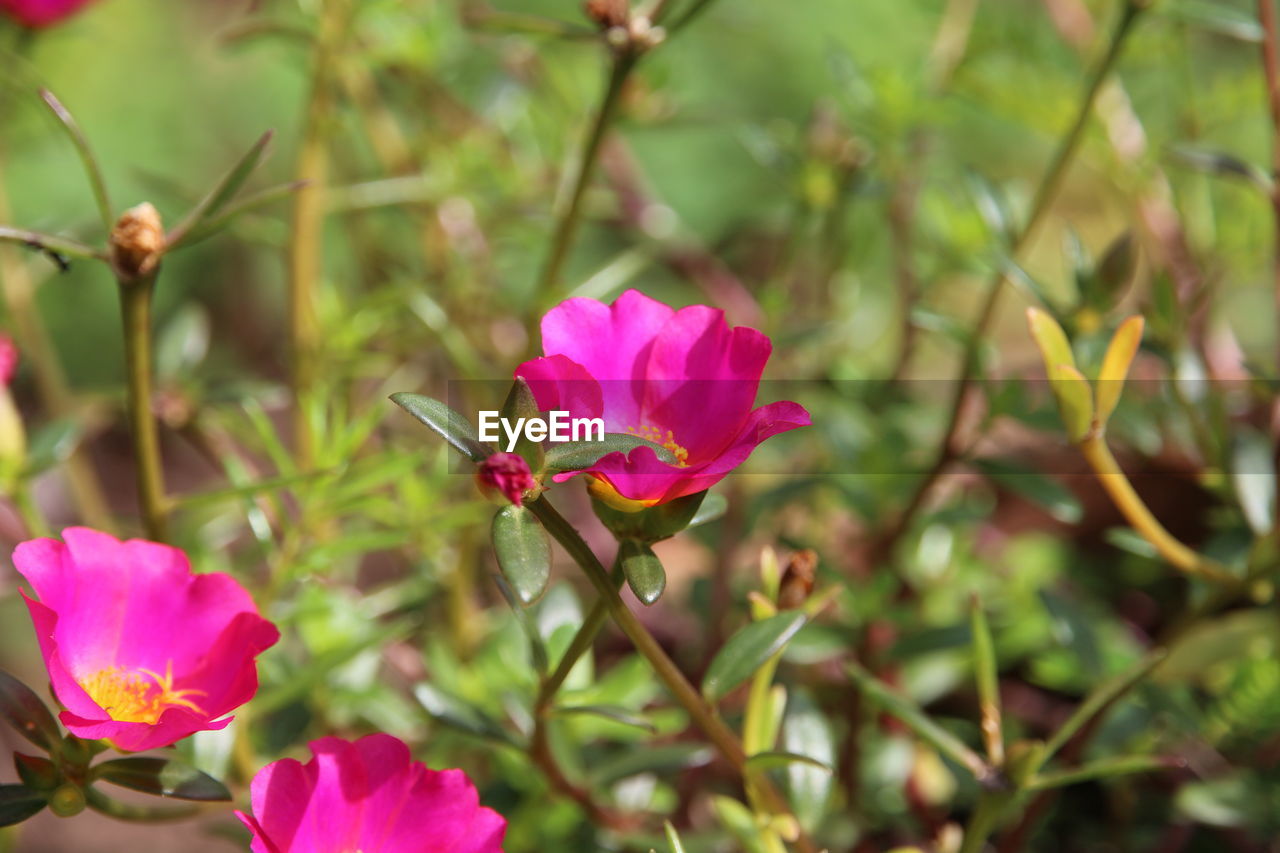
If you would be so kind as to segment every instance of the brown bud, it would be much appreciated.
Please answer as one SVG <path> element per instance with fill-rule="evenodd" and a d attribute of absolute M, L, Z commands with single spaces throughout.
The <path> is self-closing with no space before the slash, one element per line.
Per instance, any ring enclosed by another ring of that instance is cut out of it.
<path fill-rule="evenodd" d="M 615 27 L 626 27 L 629 17 L 629 5 L 628 0 L 586 0 L 585 9 L 587 16 L 605 30 L 609 30 Z"/>
<path fill-rule="evenodd" d="M 131 279 L 148 275 L 155 271 L 163 254 L 166 244 L 165 235 L 160 217 L 156 209 L 149 203 L 144 203 L 125 211 L 112 231 L 110 238 L 112 260 L 119 274 L 123 277 Z"/>
<path fill-rule="evenodd" d="M 778 603 L 780 609 L 786 610 L 797 609 L 803 606 L 812 592 L 815 585 L 818 554 L 809 548 L 797 552 L 791 556 L 782 578 L 779 590 Z"/>

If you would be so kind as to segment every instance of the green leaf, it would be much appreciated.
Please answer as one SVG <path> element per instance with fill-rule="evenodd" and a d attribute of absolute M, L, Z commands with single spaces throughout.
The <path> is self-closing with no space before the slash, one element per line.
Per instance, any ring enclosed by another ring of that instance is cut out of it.
<path fill-rule="evenodd" d="M 830 765 L 809 756 L 783 751 L 767 751 L 753 754 L 746 759 L 748 766 L 761 770 L 789 767 L 793 765 L 800 764 L 831 773 L 832 769 Z"/>
<path fill-rule="evenodd" d="M 989 624 L 979 599 L 975 596 L 971 602 L 970 617 L 974 662 L 983 736 L 988 748 L 988 757 L 994 765 L 1003 764 L 1004 740 L 998 681 L 998 663 Z"/>
<path fill-rule="evenodd" d="M 92 778 L 133 790 L 157 796 L 196 801 L 231 801 L 231 792 L 221 782 L 185 763 L 173 759 L 149 757 L 127 757 L 98 764 L 92 770 Z"/>
<path fill-rule="evenodd" d="M 0 827 L 11 826 L 25 821 L 43 810 L 47 804 L 47 797 L 29 789 L 23 785 L 0 785 Z"/>
<path fill-rule="evenodd" d="M 1092 390 L 1084 376 L 1074 366 L 1056 365 L 1048 368 L 1048 372 L 1051 388 L 1057 401 L 1061 417 L 1069 439 L 1074 442 L 1082 441 L 1089 433 L 1094 422 L 1094 408 Z"/>
<path fill-rule="evenodd" d="M 933 720 L 911 699 L 880 681 L 856 663 L 850 663 L 845 668 L 863 693 L 877 702 L 884 710 L 904 723 L 920 738 L 961 766 L 965 767 L 977 779 L 981 781 L 990 777 L 990 769 L 984 760 L 973 750 Z"/>
<path fill-rule="evenodd" d="M 646 747 L 645 749 L 627 749 L 594 768 L 590 773 L 592 785 L 602 788 L 638 774 L 649 773 L 664 775 L 706 765 L 714 758 L 716 752 L 708 746 L 691 742 L 685 742 Z"/>
<path fill-rule="evenodd" d="M 1276 476 L 1272 466 L 1272 452 L 1270 443 L 1261 432 L 1241 427 L 1238 431 L 1232 457 L 1232 478 L 1238 500 L 1245 519 L 1256 536 L 1263 537 L 1270 531 L 1274 520 L 1277 494 Z"/>
<path fill-rule="evenodd" d="M 14 765 L 18 776 L 22 783 L 34 791 L 43 792 L 48 792 L 57 788 L 61 780 L 61 775 L 56 765 L 47 758 L 14 752 Z"/>
<path fill-rule="evenodd" d="M 1180 759 L 1157 756 L 1127 756 L 1117 758 L 1103 759 L 1072 769 L 1038 776 L 1034 778 L 1023 789 L 1030 792 L 1046 790 L 1115 776 L 1149 772 L 1183 766 L 1184 762 Z"/>
<path fill-rule="evenodd" d="M 787 612 L 748 625 L 730 637 L 711 662 L 703 681 L 702 690 L 709 701 L 714 703 L 745 681 L 771 658 L 781 652 L 806 622 L 805 614 L 798 612 Z"/>
<path fill-rule="evenodd" d="M 700 507 L 688 524 L 688 528 L 694 527 L 710 523 L 724 516 L 728 508 L 728 500 L 723 494 L 715 493 L 707 493 Z"/>
<path fill-rule="evenodd" d="M 1137 269 L 1138 252 L 1132 232 L 1126 231 L 1114 240 L 1108 247 L 1099 261 L 1093 275 L 1087 281 L 1084 295 L 1088 304 L 1100 311 L 1108 311 L 1116 305 L 1131 285 Z"/>
<path fill-rule="evenodd" d="M 1076 364 L 1070 343 L 1060 324 L 1047 312 L 1037 308 L 1028 308 L 1026 314 L 1029 328 L 1041 355 L 1046 368 L 1046 374 L 1052 379 L 1051 369 L 1056 365 L 1075 367 Z"/>
<path fill-rule="evenodd" d="M 512 735 L 489 715 L 436 687 L 426 683 L 420 683 L 413 688 L 413 695 L 432 718 L 444 725 L 474 736 L 512 746 L 517 745 Z"/>
<path fill-rule="evenodd" d="M 53 467 L 69 458 L 84 436 L 84 425 L 72 418 L 61 418 L 49 422 L 37 429 L 31 439 L 27 455 L 27 475 L 38 474 Z"/>
<path fill-rule="evenodd" d="M 1163 4 L 1162 13 L 1167 17 L 1206 31 L 1252 44 L 1262 43 L 1265 33 L 1257 20 L 1244 11 L 1232 8 L 1227 4 L 1202 0 L 1181 0 Z"/>
<path fill-rule="evenodd" d="M 4 671 L 0 670 L 0 717 L 7 721 L 15 730 L 29 741 L 47 752 L 54 750 L 61 740 L 61 732 L 53 716 L 34 691 Z"/>
<path fill-rule="evenodd" d="M 194 803 L 168 806 L 153 806 L 122 802 L 111 798 L 94 788 L 89 788 L 84 791 L 85 799 L 89 808 L 122 821 L 145 823 L 152 823 L 184 819 L 198 813 L 202 807 Z"/>
<path fill-rule="evenodd" d="M 651 721 L 622 707 L 613 705 L 579 705 L 575 706 L 557 706 L 554 710 L 555 715 L 584 715 L 597 716 L 614 722 L 644 730 L 652 734 L 657 734 L 657 728 Z"/>
<path fill-rule="evenodd" d="M 541 412 L 525 379 L 517 376 L 500 412 L 500 417 L 506 421 L 513 424 L 522 419 L 526 420 L 541 417 Z M 513 451 L 519 455 L 528 463 L 532 471 L 537 472 L 542 470 L 544 463 L 544 451 L 541 443 L 529 439 L 525 431 L 521 429 Z"/>
<path fill-rule="evenodd" d="M 551 550 L 549 536 L 528 508 L 509 505 L 500 509 L 494 516 L 491 529 L 492 542 L 500 569 L 521 603 L 527 605 L 537 600 L 546 588 L 550 576 Z"/>
<path fill-rule="evenodd" d="M 67 134 L 81 159 L 93 193 L 104 228 L 109 233 L 115 225 L 115 210 L 110 198 L 100 166 L 85 135 L 71 114 L 51 92 L 45 89 L 40 89 L 39 94 Z"/>
<path fill-rule="evenodd" d="M 240 216 L 289 197 L 306 186 L 307 181 L 292 181 L 287 183 L 276 185 L 254 193 L 247 194 L 227 205 L 216 215 L 206 217 L 202 222 L 192 228 L 183 239 L 182 248 L 188 248 L 215 235 L 224 229 Z"/>
<path fill-rule="evenodd" d="M 684 846 L 677 832 L 672 824 L 668 821 L 664 821 L 664 833 L 668 847 L 668 853 L 686 853 Z"/>
<path fill-rule="evenodd" d="M 659 459 L 665 463 L 674 465 L 678 461 L 673 453 L 668 449 L 631 434 L 623 433 L 605 433 L 603 441 L 558 442 L 550 444 L 546 449 L 545 464 L 548 469 L 559 471 L 574 471 L 589 468 L 605 456 L 614 452 L 621 452 L 627 454 L 638 447 L 647 446 L 654 450 Z"/>
<path fill-rule="evenodd" d="M 665 589 L 666 583 L 665 570 L 660 560 L 648 545 L 635 540 L 628 539 L 620 543 L 620 558 L 623 571 L 629 586 L 640 601 L 647 606 L 657 601 Z"/>
<path fill-rule="evenodd" d="M 1077 524 L 1083 517 L 1083 508 L 1076 496 L 1058 481 L 1034 469 L 1022 467 L 1000 459 L 977 459 L 972 464 L 988 479 L 1043 508 L 1055 519 L 1066 524 Z"/>
<path fill-rule="evenodd" d="M 829 769 L 836 760 L 836 745 L 831 726 L 823 712 L 803 690 L 795 690 L 789 703 L 784 723 L 781 729 L 781 746 L 787 753 L 805 756 L 817 762 L 817 766 L 794 762 L 786 768 L 785 776 L 795 816 L 806 829 L 811 831 L 819 825 L 827 810 L 835 779 Z"/>
<path fill-rule="evenodd" d="M 446 440 L 454 449 L 472 461 L 478 463 L 496 452 L 480 441 L 473 425 L 464 417 L 440 401 L 418 394 L 402 392 L 391 395 L 390 399 Z"/>
<path fill-rule="evenodd" d="M 1273 180 L 1264 169 L 1225 152 L 1205 150 L 1191 146 L 1180 145 L 1172 148 L 1171 152 L 1175 158 L 1191 168 L 1216 176 L 1243 179 L 1268 196 L 1272 193 Z"/>
<path fill-rule="evenodd" d="M 263 135 L 219 181 L 214 187 L 166 236 L 169 251 L 183 245 L 192 230 L 217 214 L 233 199 L 260 163 L 274 132 L 269 131 Z"/>

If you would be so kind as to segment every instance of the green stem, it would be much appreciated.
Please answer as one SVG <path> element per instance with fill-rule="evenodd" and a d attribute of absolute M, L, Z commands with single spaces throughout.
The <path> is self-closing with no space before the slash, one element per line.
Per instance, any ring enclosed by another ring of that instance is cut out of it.
<path fill-rule="evenodd" d="M 1163 559 L 1184 573 L 1227 586 L 1235 586 L 1241 582 L 1223 566 L 1199 554 L 1175 538 L 1155 517 L 1137 493 L 1108 448 L 1102 434 L 1092 434 L 1081 441 L 1080 448 L 1100 483 L 1110 496 L 1113 502 L 1137 532 L 1154 547 Z"/>
<path fill-rule="evenodd" d="M 295 454 L 300 470 L 308 470 L 314 462 L 315 442 L 310 419 L 310 404 L 317 374 L 316 361 L 320 336 L 316 308 L 316 289 L 323 271 L 322 250 L 325 212 L 324 191 L 328 173 L 328 138 L 331 125 L 336 55 L 347 28 L 349 0 L 323 0 L 313 62 L 310 93 L 295 177 L 300 186 L 295 195 L 287 257 L 291 372 L 295 400 L 294 425 Z"/>
<path fill-rule="evenodd" d="M 980 853 L 987 839 L 995 829 L 1001 812 L 1008 800 L 1008 795 L 984 792 L 980 796 L 965 828 L 963 840 L 959 853 Z"/>
<path fill-rule="evenodd" d="M 604 94 L 586 138 L 568 201 L 557 223 L 550 249 L 538 280 L 536 297 L 549 302 L 554 300 L 560 289 L 559 284 L 564 264 L 581 220 L 582 201 L 592 176 L 607 132 L 617 112 L 626 81 L 639 60 L 639 54 L 628 46 L 614 53 Z"/>
<path fill-rule="evenodd" d="M 152 273 L 137 279 L 119 281 L 125 347 L 128 393 L 128 409 L 131 425 L 139 502 L 147 535 L 151 540 L 167 542 L 167 524 L 163 472 L 156 421 L 152 411 L 152 304 L 156 275 Z"/>
<path fill-rule="evenodd" d="M 914 517 L 919 512 L 934 484 L 962 454 L 958 441 L 965 404 L 973 385 L 987 331 L 994 320 L 1008 275 L 1008 264 L 1003 264 L 991 279 L 975 326 L 969 335 L 951 403 L 949 419 L 937 457 L 883 538 L 879 551 L 884 554 L 905 533 Z M 1145 7 L 1135 0 L 1128 0 L 1113 31 L 1106 51 L 1088 79 L 1074 119 L 1058 148 L 1034 195 L 1026 223 L 1012 239 L 1008 249 L 1009 260 L 1014 262 L 1043 222 L 1078 150 L 1099 92 L 1116 63 L 1135 22 Z"/>
<path fill-rule="evenodd" d="M 551 675 L 542 683 L 537 702 L 538 709 L 544 709 L 550 705 L 556 694 L 580 659 L 592 646 L 596 637 L 609 616 L 609 604 L 604 598 L 598 598 Z"/>
<path fill-rule="evenodd" d="M 626 605 L 603 566 L 577 531 L 544 497 L 530 504 L 530 508 L 548 531 L 583 570 L 607 606 L 609 613 L 675 698 L 724 758 L 747 783 L 754 785 L 769 809 L 776 814 L 789 814 L 788 805 L 766 775 L 752 772 L 747 766 L 747 756 L 740 741 L 680 670 L 645 626 Z M 809 853 L 817 849 L 802 831 L 796 842 L 797 850 Z"/>

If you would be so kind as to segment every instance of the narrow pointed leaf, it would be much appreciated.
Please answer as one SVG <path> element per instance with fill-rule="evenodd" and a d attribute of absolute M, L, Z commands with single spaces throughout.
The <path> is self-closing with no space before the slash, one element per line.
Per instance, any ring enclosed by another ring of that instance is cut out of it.
<path fill-rule="evenodd" d="M 650 605 L 657 601 L 665 589 L 666 583 L 666 574 L 660 560 L 648 545 L 635 540 L 624 540 L 620 546 L 621 565 L 628 584 L 632 591 L 643 604 Z"/>
<path fill-rule="evenodd" d="M 783 768 L 799 764 L 825 771 L 829 774 L 833 769 L 828 765 L 809 756 L 782 751 L 769 751 L 753 754 L 747 760 L 747 764 L 751 767 L 763 770 Z"/>
<path fill-rule="evenodd" d="M 34 691 L 4 671 L 0 671 L 0 716 L 29 741 L 47 752 L 53 750 L 61 739 L 61 732 L 53 716 Z"/>
<path fill-rule="evenodd" d="M 805 614 L 792 611 L 749 624 L 730 637 L 711 662 L 703 681 L 702 690 L 707 699 L 714 703 L 744 682 L 771 658 L 782 651 L 807 621 Z"/>
<path fill-rule="evenodd" d="M 1105 426 L 1118 404 L 1128 372 L 1140 345 L 1144 328 L 1144 318 L 1135 315 L 1124 321 L 1114 334 L 1104 357 L 1097 384 L 1097 420 L 1100 426 Z"/>
<path fill-rule="evenodd" d="M 495 514 L 491 529 L 492 542 L 500 569 L 520 602 L 528 606 L 544 592 L 549 579 L 551 559 L 551 548 L 548 535 L 539 522 L 527 508 L 510 505 L 502 508 Z"/>
<path fill-rule="evenodd" d="M 1068 770 L 1042 775 L 1032 779 L 1023 789 L 1030 792 L 1040 791 L 1117 776 L 1156 771 L 1183 766 L 1184 762 L 1180 759 L 1158 756 L 1129 756 L 1117 758 L 1103 759 Z"/>
<path fill-rule="evenodd" d="M 181 246 L 194 228 L 210 218 L 216 216 L 236 195 L 260 163 L 274 133 L 268 130 L 219 181 L 214 187 L 182 220 L 167 236 L 166 241 L 170 249 Z"/>
<path fill-rule="evenodd" d="M 986 614 L 976 596 L 971 603 L 971 628 L 973 652 L 983 738 L 987 748 L 988 758 L 996 767 L 1004 763 L 1004 739 L 998 681 L 998 665 L 993 641 Z"/>
<path fill-rule="evenodd" d="M 1100 311 L 1109 311 L 1121 299 L 1131 284 L 1137 268 L 1138 255 L 1136 242 L 1131 232 L 1125 231 L 1107 249 L 1099 261 L 1085 296 L 1087 301 Z"/>
<path fill-rule="evenodd" d="M 0 827 L 12 826 L 23 822 L 37 814 L 47 806 L 47 797 L 22 785 L 0 785 Z"/>
<path fill-rule="evenodd" d="M 686 853 L 684 846 L 677 832 L 672 824 L 668 821 L 664 821 L 664 832 L 668 848 L 668 853 Z"/>
<path fill-rule="evenodd" d="M 708 493 L 698 510 L 688 524 L 690 528 L 713 522 L 724 516 L 728 508 L 728 500 L 724 495 L 717 493 Z"/>
<path fill-rule="evenodd" d="M 277 185 L 246 195 L 227 204 L 215 215 L 206 216 L 201 222 L 194 224 L 182 240 L 181 247 L 186 248 L 212 237 L 230 225 L 238 217 L 287 198 L 307 185 L 308 181 L 294 181 Z M 176 247 L 170 246 L 171 250 Z"/>
<path fill-rule="evenodd" d="M 54 790 L 62 779 L 57 766 L 47 758 L 15 752 L 13 757 L 15 769 L 21 782 L 33 791 L 46 792 Z"/>
<path fill-rule="evenodd" d="M 129 757 L 105 762 L 94 767 L 92 772 L 93 778 L 126 788 L 157 796 L 194 801 L 231 801 L 231 792 L 219 781 L 189 765 L 173 759 L 149 757 Z"/>
<path fill-rule="evenodd" d="M 84 791 L 87 806 L 95 811 L 123 821 L 143 823 L 152 823 L 185 819 L 199 812 L 202 807 L 195 803 L 176 805 L 153 806 L 122 802 L 112 798 L 94 788 L 89 788 Z"/>
<path fill-rule="evenodd" d="M 1057 401 L 1059 409 L 1068 437 L 1074 442 L 1079 442 L 1091 431 L 1094 421 L 1092 390 L 1087 380 L 1074 366 L 1054 365 L 1048 368 L 1051 388 Z"/>
<path fill-rule="evenodd" d="M 1048 372 L 1057 364 L 1074 368 L 1076 364 L 1070 343 L 1058 322 L 1046 311 L 1036 308 L 1028 308 L 1026 313 L 1029 327 Z"/>
<path fill-rule="evenodd" d="M 85 135 L 65 106 L 49 90 L 41 89 L 39 94 L 66 132 L 82 161 L 96 202 L 101 220 L 108 234 L 115 225 L 115 209 L 111 202 L 100 167 Z"/>
<path fill-rule="evenodd" d="M 651 721 L 623 707 L 612 705 L 582 705 L 578 706 L 559 706 L 554 709 L 555 715 L 581 715 L 596 716 L 617 723 L 641 729 L 652 734 L 657 734 L 657 728 Z"/>
<path fill-rule="evenodd" d="M 501 418 L 510 423 L 516 423 L 522 419 L 540 418 L 541 414 L 533 394 L 524 378 L 516 377 L 500 412 Z M 512 451 L 524 458 L 534 472 L 541 471 L 544 463 L 544 451 L 541 443 L 529 439 L 525 431 L 521 430 Z"/>
<path fill-rule="evenodd" d="M 446 440 L 454 449 L 474 462 L 479 462 L 493 454 L 494 450 L 481 442 L 473 425 L 463 416 L 442 402 L 422 395 L 402 392 L 391 395 L 390 399 Z"/>
<path fill-rule="evenodd" d="M 1046 741 L 1043 756 L 1045 761 L 1052 757 L 1085 725 L 1098 715 L 1106 710 L 1120 697 L 1153 671 L 1169 655 L 1165 649 L 1157 647 L 1129 668 L 1099 684 L 1084 700 L 1054 734 Z"/>
<path fill-rule="evenodd" d="M 610 453 L 619 452 L 626 454 L 641 446 L 647 446 L 654 450 L 660 460 L 668 464 L 676 464 L 678 460 L 671 451 L 637 436 L 624 433 L 605 433 L 603 441 L 586 441 L 553 443 L 547 446 L 545 464 L 547 468 L 559 471 L 573 471 L 588 468 Z"/>

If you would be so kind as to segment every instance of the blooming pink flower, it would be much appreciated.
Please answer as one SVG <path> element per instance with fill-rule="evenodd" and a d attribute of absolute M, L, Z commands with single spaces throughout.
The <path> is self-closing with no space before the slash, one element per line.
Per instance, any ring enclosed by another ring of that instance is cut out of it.
<path fill-rule="evenodd" d="M 753 409 L 761 375 L 772 350 L 769 338 L 751 327 L 729 328 L 722 312 L 700 304 L 677 310 L 630 289 L 609 306 L 587 298 L 571 298 L 549 311 L 541 325 L 545 357 L 525 362 L 515 372 L 528 382 L 541 411 L 566 410 L 574 417 L 603 417 L 606 432 L 635 434 L 671 451 L 675 464 L 665 462 L 648 446 L 606 455 L 584 472 L 595 478 L 593 493 L 620 508 L 635 510 L 706 490 L 747 459 L 756 446 L 773 435 L 812 423 L 806 410 L 796 403 L 781 401 Z M 555 475 L 560 482 L 582 471 Z"/>
<path fill-rule="evenodd" d="M 14 554 L 14 564 L 34 589 L 35 599 L 24 594 L 55 694 L 64 707 L 59 718 L 73 734 L 86 739 L 107 739 L 123 751 L 140 751 L 167 746 L 198 731 L 224 728 L 232 718 L 217 719 L 248 701 L 258 689 L 255 656 L 275 643 L 280 635 L 274 625 L 260 617 L 246 590 L 226 574 L 192 574 L 186 554 L 175 548 L 139 540 L 122 541 L 87 528 L 67 528 L 63 533 L 64 543 L 49 538 L 20 543 Z"/>
<path fill-rule="evenodd" d="M 490 456 L 479 464 L 476 475 L 477 482 L 482 492 L 488 493 L 495 490 L 517 507 L 522 506 L 524 492 L 535 487 L 537 483 L 526 460 L 517 453 L 500 452 Z"/>
<path fill-rule="evenodd" d="M 12 339 L 5 335 L 0 334 L 0 385 L 7 386 L 11 383 L 16 372 L 19 360 L 19 354 L 17 348 Z"/>
<path fill-rule="evenodd" d="M 88 4 L 91 0 L 0 0 L 0 12 L 6 13 L 25 26 L 36 28 L 48 27 L 75 13 L 82 7 Z"/>
<path fill-rule="evenodd" d="M 251 785 L 252 816 L 236 812 L 253 834 L 252 853 L 500 853 L 507 822 L 498 814 L 480 805 L 476 789 L 461 769 L 435 771 L 412 759 L 407 745 L 388 734 L 375 734 L 351 742 L 329 736 L 310 743 L 313 759 L 304 765 L 290 758 L 269 764 L 255 776 Z"/>

